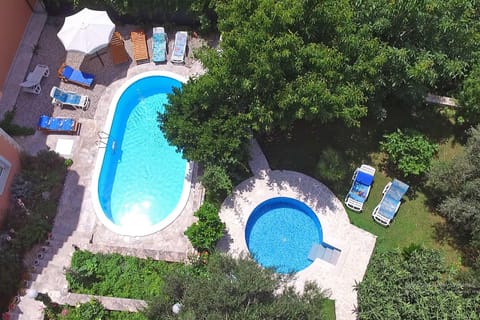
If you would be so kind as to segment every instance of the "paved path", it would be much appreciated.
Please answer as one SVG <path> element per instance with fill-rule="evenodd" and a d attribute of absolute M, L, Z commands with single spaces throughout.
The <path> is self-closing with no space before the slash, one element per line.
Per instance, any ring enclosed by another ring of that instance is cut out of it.
<path fill-rule="evenodd" d="M 255 176 L 243 182 L 235 188 L 232 195 L 224 201 L 220 213 L 220 217 L 227 225 L 227 234 L 219 244 L 219 248 L 234 255 L 241 255 L 248 252 L 245 236 L 245 228 L 249 215 L 259 204 L 268 199 L 281 196 L 297 199 L 307 204 L 316 214 L 321 223 L 323 234 L 323 241 L 341 250 L 341 254 L 335 266 L 318 258 L 307 268 L 297 273 L 292 283 L 301 292 L 306 281 L 316 281 L 335 301 L 336 320 L 352 320 L 356 319 L 355 307 L 357 303 L 357 295 L 353 288 L 356 283 L 362 280 L 375 245 L 376 237 L 369 233 L 352 225 L 342 204 L 326 186 L 314 179 L 299 172 L 270 170 L 266 159 L 257 142 L 252 142 L 252 149 L 251 169 Z"/>

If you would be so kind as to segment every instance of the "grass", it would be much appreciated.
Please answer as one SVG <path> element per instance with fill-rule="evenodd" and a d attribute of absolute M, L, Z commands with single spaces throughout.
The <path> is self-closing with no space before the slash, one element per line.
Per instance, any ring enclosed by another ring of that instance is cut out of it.
<path fill-rule="evenodd" d="M 420 128 L 427 137 L 439 144 L 438 160 L 449 160 L 462 151 L 462 147 L 458 142 L 459 130 L 427 108 L 424 113 L 415 114 L 415 119 L 406 119 L 401 114 L 393 116 L 389 123 L 378 125 L 374 122 L 365 121 L 360 128 L 349 129 L 340 123 L 318 126 L 299 122 L 288 134 L 273 133 L 263 137 L 259 141 L 272 169 L 281 169 L 298 171 L 311 176 L 324 183 L 342 200 L 349 189 L 354 169 L 364 162 L 377 168 L 374 184 L 362 214 L 346 209 L 350 219 L 353 224 L 377 236 L 376 250 L 379 252 L 406 247 L 413 243 L 440 250 L 449 266 L 461 266 L 461 252 L 457 250 L 453 239 L 446 231 L 445 220 L 436 214 L 428 207 L 425 196 L 417 186 L 411 185 L 414 192 L 409 192 L 394 221 L 390 227 L 385 228 L 373 221 L 371 215 L 374 208 L 381 200 L 383 187 L 394 177 L 386 174 L 383 155 L 379 151 L 379 142 L 384 133 L 393 131 L 397 128 L 405 128 L 406 123 L 416 128 Z M 325 148 L 333 148 L 342 158 L 346 165 L 340 166 L 336 163 L 332 165 L 338 172 L 339 168 L 345 172 L 339 175 L 343 178 L 333 183 L 325 181 L 323 173 L 316 167 Z"/>
<path fill-rule="evenodd" d="M 322 319 L 329 320 L 334 320 L 336 319 L 335 312 L 335 300 L 326 299 L 323 303 L 323 313 L 324 317 L 322 317 Z"/>

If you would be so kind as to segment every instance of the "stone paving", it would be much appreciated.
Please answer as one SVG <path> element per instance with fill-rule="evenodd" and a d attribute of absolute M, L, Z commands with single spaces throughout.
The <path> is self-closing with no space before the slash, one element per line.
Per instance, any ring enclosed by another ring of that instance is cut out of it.
<path fill-rule="evenodd" d="M 314 281 L 335 300 L 336 320 L 352 320 L 358 318 L 355 310 L 357 303 L 357 294 L 353 289 L 355 284 L 362 280 L 375 245 L 376 237 L 369 233 L 352 225 L 342 204 L 328 188 L 313 178 L 297 172 L 287 171 L 270 170 L 267 161 L 257 143 L 253 141 L 251 147 L 253 157 L 249 163 L 255 176 L 241 183 L 234 189 L 233 194 L 224 201 L 220 213 L 220 217 L 227 225 L 227 233 L 218 246 L 223 250 L 237 256 L 248 254 L 248 250 L 245 238 L 245 228 L 249 215 L 259 204 L 268 199 L 280 196 L 294 198 L 307 204 L 316 214 L 321 223 L 323 234 L 323 241 L 341 250 L 338 262 L 334 265 L 322 260 L 317 259 L 308 267 L 295 274 L 292 284 L 301 292 L 306 281 Z"/>

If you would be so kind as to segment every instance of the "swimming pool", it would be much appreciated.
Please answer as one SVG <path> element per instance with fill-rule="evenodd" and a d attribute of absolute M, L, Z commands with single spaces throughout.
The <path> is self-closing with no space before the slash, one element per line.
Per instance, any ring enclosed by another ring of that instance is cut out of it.
<path fill-rule="evenodd" d="M 245 230 L 245 237 L 248 249 L 256 261 L 264 267 L 275 267 L 277 272 L 282 273 L 297 272 L 309 266 L 313 262 L 307 258 L 313 244 L 322 243 L 323 235 L 321 225 L 315 213 L 307 205 L 302 202 L 292 198 L 282 197 L 275 197 L 267 200 L 259 204 L 250 215 L 247 222 Z"/>
<path fill-rule="evenodd" d="M 187 201 L 191 183 L 187 178 L 191 169 L 189 164 L 175 148 L 169 145 L 158 126 L 157 113 L 163 112 L 167 97 L 174 87 L 180 87 L 185 80 L 177 75 L 165 72 L 147 72 L 134 77 L 121 86 L 111 104 L 104 131 L 109 132 L 99 136 L 99 154 L 97 158 L 96 192 L 95 207 L 97 215 L 104 225 L 116 233 L 132 236 L 143 236 L 159 231 L 175 220 L 181 212 Z"/>

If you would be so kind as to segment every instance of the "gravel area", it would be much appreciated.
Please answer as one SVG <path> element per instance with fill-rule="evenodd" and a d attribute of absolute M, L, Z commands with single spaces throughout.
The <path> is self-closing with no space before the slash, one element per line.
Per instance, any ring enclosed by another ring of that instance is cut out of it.
<path fill-rule="evenodd" d="M 37 95 L 20 91 L 16 103 L 17 111 L 14 122 L 23 126 L 36 127 L 39 116 L 43 114 L 64 117 L 93 119 L 99 102 L 106 88 L 115 81 L 123 78 L 127 75 L 128 69 L 137 65 L 132 59 L 132 45 L 130 39 L 130 32 L 140 27 L 132 25 L 117 26 L 116 31 L 120 32 L 125 41 L 125 46 L 130 58 L 128 62 L 118 65 L 114 65 L 107 47 L 98 51 L 104 65 L 102 65 L 100 59 L 95 55 L 86 55 L 74 52 L 66 52 L 57 35 L 63 24 L 64 18 L 49 17 L 45 25 L 37 45 L 28 70 L 33 70 L 37 64 L 47 65 L 50 69 L 50 76 L 41 80 L 42 93 Z M 84 95 L 88 95 L 91 101 L 89 109 L 85 111 L 75 109 L 67 106 L 62 109 L 51 105 L 50 90 L 54 86 Z M 57 77 L 57 71 L 63 62 L 82 71 L 96 75 L 93 88 L 87 89 L 74 84 L 65 83 Z M 193 49 L 205 45 L 216 45 L 216 36 L 212 36 L 211 39 L 201 39 L 197 37 L 192 37 L 193 32 L 189 32 L 189 46 L 185 65 L 188 67 L 194 65 Z M 173 47 L 176 30 L 166 30 L 169 40 L 169 58 Z M 146 30 L 147 44 L 150 57 L 152 52 L 152 29 Z M 150 64 L 154 70 L 156 65 L 151 61 L 144 64 Z"/>

